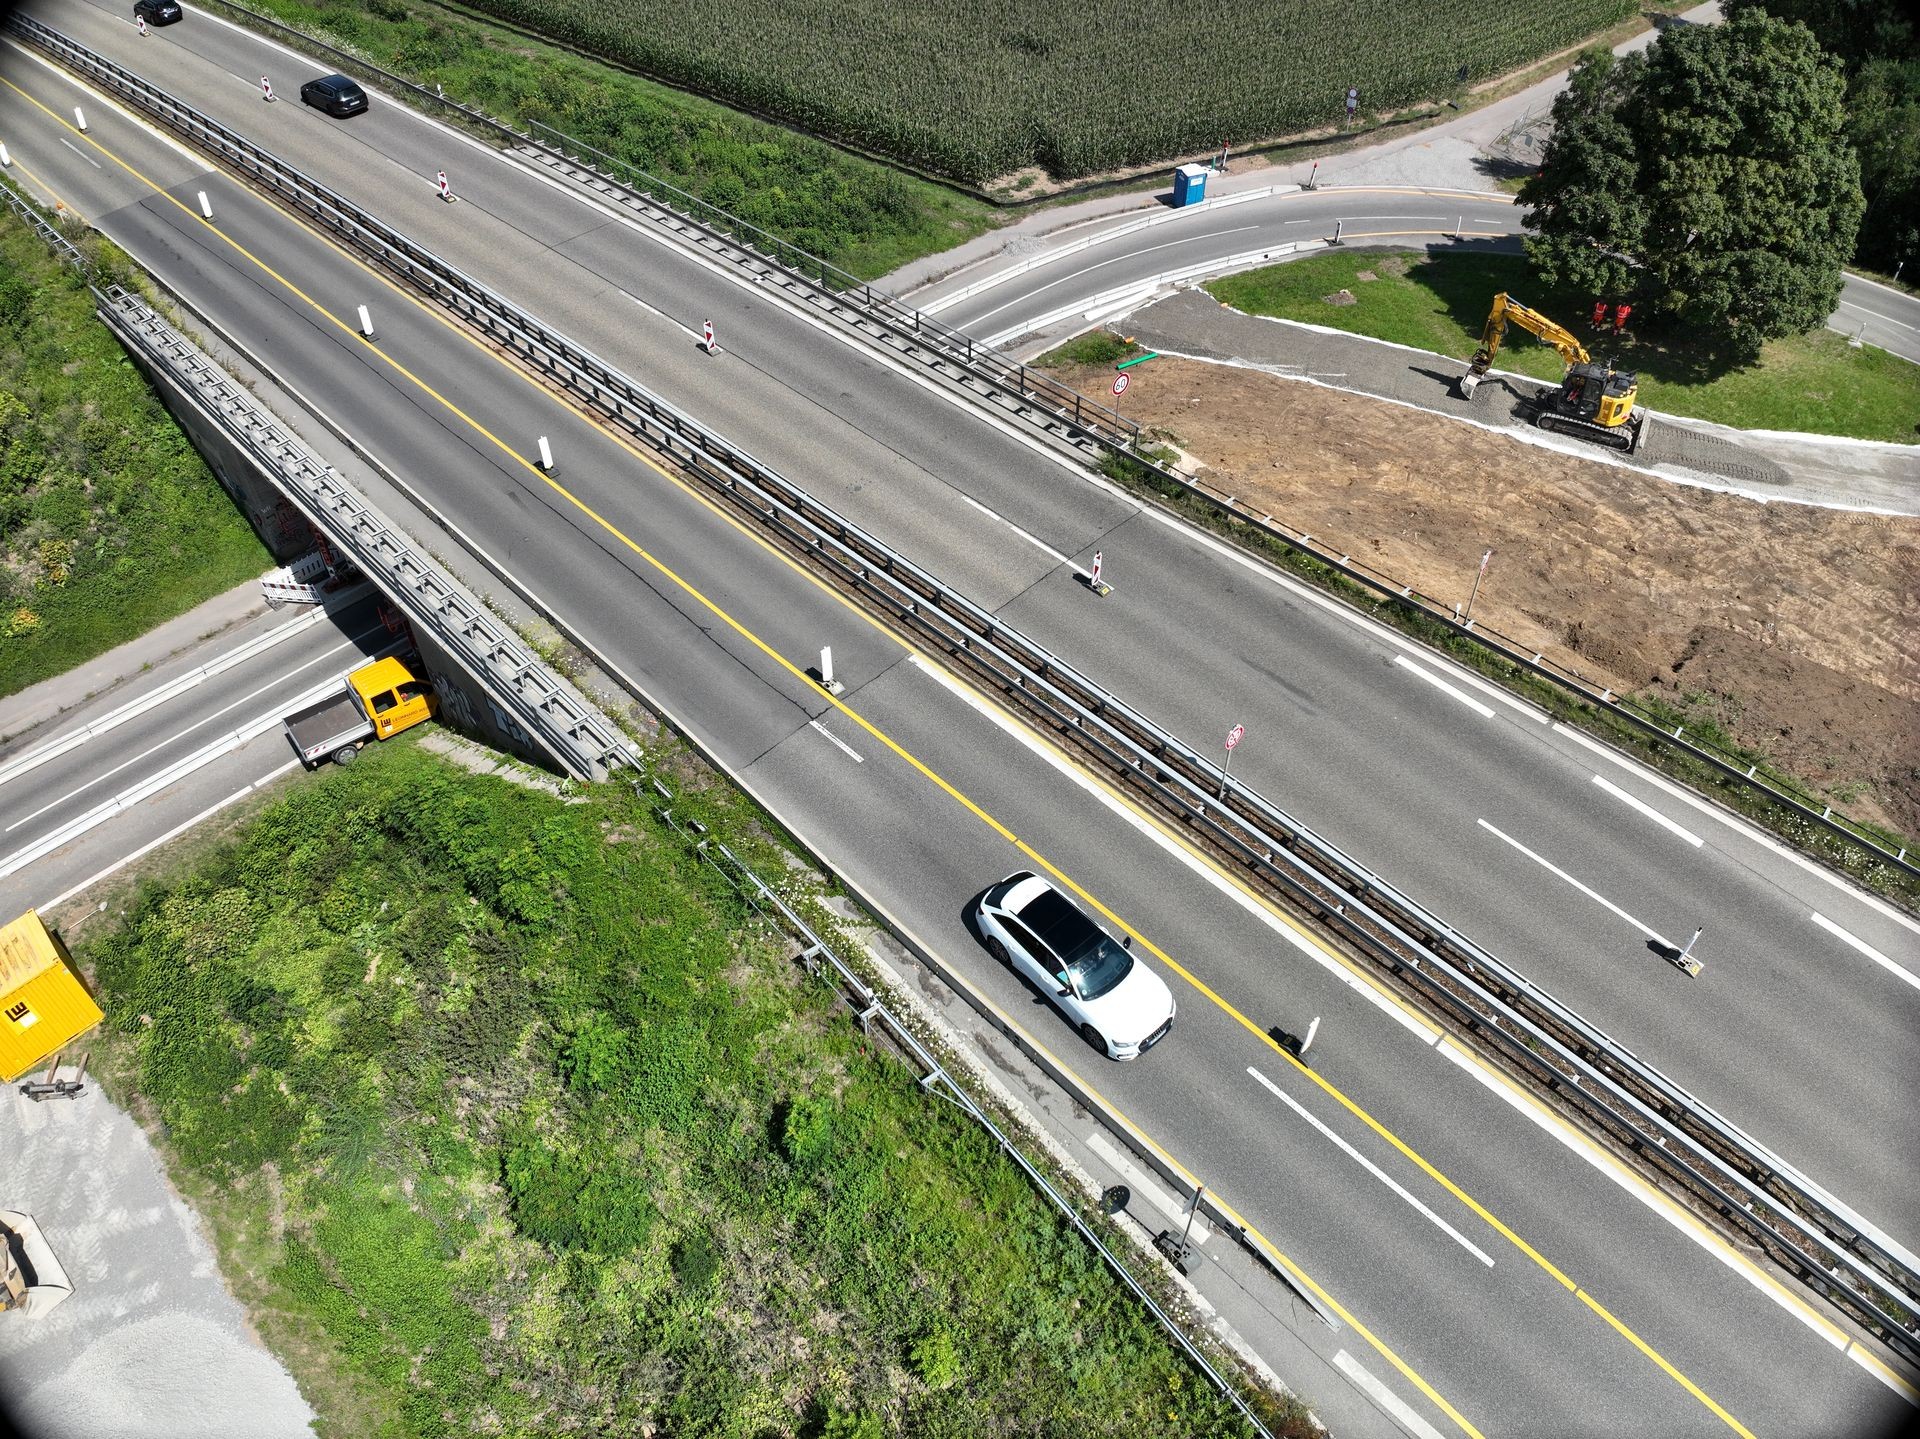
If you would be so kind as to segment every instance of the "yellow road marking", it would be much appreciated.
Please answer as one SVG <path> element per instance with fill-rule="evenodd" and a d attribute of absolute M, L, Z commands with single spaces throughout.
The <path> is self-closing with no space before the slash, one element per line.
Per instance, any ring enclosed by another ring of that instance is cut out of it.
<path fill-rule="evenodd" d="M 1493 1215 L 1358 1104 L 1281 1047 L 1240 1011 L 1146 938 L 1128 926 L 1077 883 L 936 772 L 842 700 L 812 686 L 811 677 L 769 645 L 691 583 L 492 432 L 389 355 L 375 348 L 371 353 L 527 471 L 539 479 L 626 548 L 647 563 L 780 668 L 813 688 L 815 693 L 945 793 L 992 830 L 1120 928 L 1137 937 L 1155 955 L 1216 1006 L 1288 1062 L 1343 1107 L 1368 1126 L 1495 1229 L 1568 1290 L 1575 1293 L 1632 1344 L 1745 1439 L 1753 1436 L 1722 1408 L 1614 1316 Z M 1288 1260 L 1288 1266 L 1322 1297 L 1393 1366 L 1411 1380 L 1468 1433 L 1479 1439 L 1479 1432 L 1450 1406 L 1393 1351 L 1344 1310 L 1333 1298 Z M 197 223 L 205 224 L 198 215 L 125 160 L 104 146 L 90 132 L 82 132 L 11 81 L 0 78 L 1 82 L 67 130 L 76 135 Z M 357 331 L 231 237 L 215 228 L 213 234 L 342 332 L 357 337 Z M 444 315 L 429 309 L 410 295 L 406 297 L 448 329 L 469 339 L 480 351 L 511 372 L 519 375 L 549 400 L 560 403 L 557 397 L 447 319 Z M 610 436 L 659 474 L 686 491 L 689 487 L 640 452 L 619 435 Z M 837 596 L 852 612 L 865 616 L 877 629 L 914 654 L 919 651 L 842 596 Z M 406 293 L 350 255 L 346 256 L 362 269 L 376 276 L 396 294 Z M 788 557 L 761 537 L 753 536 L 765 549 L 798 569 Z M 1260 1242 L 1277 1255 L 1281 1252 L 1261 1235 Z M 323 236 L 315 236 L 340 253 L 346 253 Z M 1437 232 L 1373 232 L 1377 234 Z M 565 407 L 578 415 L 579 411 L 570 404 Z M 736 523 L 741 533 L 753 534 Z M 1249 1227 L 1247 1233 L 1258 1233 Z"/>

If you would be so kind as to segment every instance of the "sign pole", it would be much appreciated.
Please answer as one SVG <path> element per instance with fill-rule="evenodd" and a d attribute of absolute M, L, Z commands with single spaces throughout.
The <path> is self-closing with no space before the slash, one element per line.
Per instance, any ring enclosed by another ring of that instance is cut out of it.
<path fill-rule="evenodd" d="M 1245 733 L 1243 725 L 1235 724 L 1228 733 L 1225 742 L 1226 757 L 1222 767 L 1222 778 L 1218 797 L 1224 800 L 1229 780 L 1232 754 Z"/>
<path fill-rule="evenodd" d="M 1464 617 L 1464 623 L 1470 626 L 1471 612 L 1478 589 L 1487 569 L 1493 551 L 1490 547 L 1483 556 L 1471 590 Z"/>

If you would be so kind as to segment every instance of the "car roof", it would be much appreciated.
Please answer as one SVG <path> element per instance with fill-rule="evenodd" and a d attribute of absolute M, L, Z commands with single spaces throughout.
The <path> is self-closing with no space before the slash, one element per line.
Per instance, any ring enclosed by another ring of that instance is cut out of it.
<path fill-rule="evenodd" d="M 1058 890 L 1042 881 L 1040 891 L 1024 901 L 1015 912 L 1057 955 L 1070 962 L 1100 936 L 1092 922 Z"/>

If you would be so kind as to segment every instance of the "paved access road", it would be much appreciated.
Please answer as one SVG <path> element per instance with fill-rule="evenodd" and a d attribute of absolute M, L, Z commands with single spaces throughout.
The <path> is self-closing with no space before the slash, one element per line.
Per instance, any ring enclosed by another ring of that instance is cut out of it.
<path fill-rule="evenodd" d="M 332 610 L 259 611 L 205 643 L 165 655 L 88 695 L 54 717 L 20 716 L 18 699 L 0 702 L 0 836 L 0 911 L 9 917 L 30 908 L 45 908 L 98 877 L 101 871 L 298 765 L 280 726 L 280 717 L 341 682 L 346 672 L 394 643 L 368 593 Z"/>
<path fill-rule="evenodd" d="M 1806 1310 L 1763 1302 L 1743 1272 L 1607 1183 L 1450 1049 L 1260 907 L 1193 870 L 1157 836 L 996 724 L 923 663 L 673 485 L 315 239 L 163 142 L 96 110 L 93 147 L 55 125 L 72 92 L 9 49 L 0 127 L 27 166 L 444 507 L 869 894 L 1044 1035 L 1048 1017 L 966 937 L 964 906 L 992 878 L 1046 855 L 1185 973 L 1176 1034 L 1143 1063 L 1094 1071 L 1102 1090 L 1338 1296 L 1378 1340 L 1375 1360 L 1436 1423 L 1453 1423 L 1435 1395 L 1476 1426 L 1527 1433 L 1629 1424 L 1655 1432 L 1722 1432 L 1726 1413 L 1874 1427 L 1900 1414 L 1892 1392 L 1810 1332 Z M 1525 717 L 1481 725 L 1429 676 L 1406 673 L 1398 643 L 1041 461 L 1020 443 L 926 400 L 891 371 L 814 339 L 806 328 L 474 150 L 459 153 L 467 204 L 441 208 L 417 168 L 401 178 L 384 154 L 459 144 L 386 108 L 351 133 L 290 106 L 274 106 L 270 142 L 503 285 L 540 277 L 538 308 L 715 422 L 911 550 L 942 545 L 949 575 L 1023 624 L 1054 626 L 1089 669 L 1170 681 L 1163 712 L 1193 732 L 1225 704 L 1211 676 L 1170 668 L 1199 631 L 1178 617 L 1239 596 L 1237 683 L 1259 702 L 1326 726 L 1299 743 L 1311 766 L 1269 751 L 1259 782 L 1293 803 L 1292 785 L 1330 779 L 1340 807 L 1357 805 L 1341 774 L 1391 777 L 1390 754 L 1431 743 L 1443 756 L 1383 802 L 1403 817 L 1430 777 L 1449 773 L 1445 729 L 1465 723 L 1492 746 L 1534 729 Z M 1145 561 L 1109 602 L 1074 584 L 1073 561 L 1117 534 Z M 1291 1066 L 1256 1030 L 1323 1015 L 1317 1078 Z M 173 50 L 186 93 L 245 93 L 241 73 Z M 1391 676 L 1366 760 L 1344 687 Z M 830 708 L 797 670 L 831 642 L 850 704 Z M 143 44 L 70 6 L 49 13 L 102 48 Z M 333 321 L 372 294 L 381 338 L 370 348 Z M 744 338 L 710 361 L 689 337 L 703 315 Z M 562 493 L 523 462 L 538 434 L 554 437 Z M 142 175 L 187 201 L 207 188 L 219 219 L 213 228 L 151 190 Z M 1395 1190 L 1298 1116 L 1303 1109 L 1400 1187 Z M 1788 887 L 1807 880 L 1789 861 L 1755 851 Z M 978 494 L 958 493 L 956 468 L 981 476 Z M 1675 1382 L 1647 1349 L 1687 1376 L 1698 1392 Z"/>

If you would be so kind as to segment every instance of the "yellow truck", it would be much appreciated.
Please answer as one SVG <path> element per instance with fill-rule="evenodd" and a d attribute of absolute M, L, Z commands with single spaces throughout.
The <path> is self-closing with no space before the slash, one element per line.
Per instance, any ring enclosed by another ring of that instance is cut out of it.
<path fill-rule="evenodd" d="M 387 656 L 348 674 L 342 689 L 285 717 L 284 726 L 290 740 L 306 768 L 314 768 L 330 759 L 339 764 L 350 764 L 366 741 L 387 739 L 436 715 L 439 701 L 430 681 L 420 679 L 399 659 Z"/>

